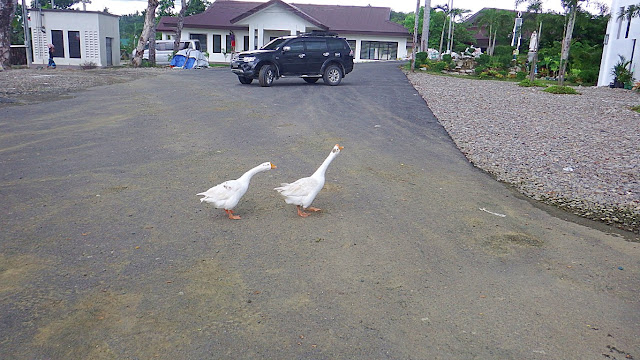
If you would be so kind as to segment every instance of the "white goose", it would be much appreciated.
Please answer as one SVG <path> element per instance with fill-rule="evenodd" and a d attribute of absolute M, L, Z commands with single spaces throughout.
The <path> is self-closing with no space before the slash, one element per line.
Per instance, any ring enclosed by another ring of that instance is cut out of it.
<path fill-rule="evenodd" d="M 316 196 L 324 186 L 325 180 L 325 173 L 329 165 L 340 152 L 344 148 L 336 143 L 329 155 L 315 172 L 309 177 L 302 178 L 292 183 L 282 183 L 281 186 L 274 189 L 284 196 L 286 204 L 293 204 L 297 206 L 298 216 L 305 217 L 311 215 L 303 210 L 307 210 L 316 212 L 322 210 L 310 206 Z"/>
<path fill-rule="evenodd" d="M 197 194 L 198 195 L 205 196 L 199 201 L 211 203 L 217 208 L 223 208 L 230 218 L 236 220 L 241 218 L 239 215 L 234 215 L 232 210 L 238 203 L 241 198 L 246 192 L 248 189 L 251 178 L 257 173 L 277 168 L 276 166 L 269 162 L 265 162 L 251 169 L 245 173 L 239 178 L 235 180 L 229 180 L 213 187 L 204 192 Z"/>

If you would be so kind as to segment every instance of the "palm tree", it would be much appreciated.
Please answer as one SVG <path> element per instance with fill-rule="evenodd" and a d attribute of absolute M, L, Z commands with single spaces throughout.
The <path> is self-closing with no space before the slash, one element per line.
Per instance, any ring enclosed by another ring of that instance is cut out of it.
<path fill-rule="evenodd" d="M 440 41 L 439 46 L 439 57 L 441 58 L 443 43 L 444 39 L 444 35 L 448 18 L 449 18 L 449 13 L 450 13 L 448 5 L 439 5 L 435 7 L 436 10 L 440 10 L 443 12 L 444 18 Z"/>
<path fill-rule="evenodd" d="M 461 18 L 462 20 L 463 15 L 470 12 L 470 10 L 457 8 L 452 8 L 450 14 L 450 26 L 449 31 L 450 37 L 449 35 L 448 50 L 452 51 L 453 52 L 454 41 L 454 36 L 455 22 L 456 18 Z"/>
<path fill-rule="evenodd" d="M 483 11 L 483 13 L 479 20 L 479 25 L 489 26 L 489 41 L 487 49 L 487 55 L 492 56 L 495 48 L 496 40 L 499 29 L 502 28 L 511 17 L 511 15 L 508 11 L 495 9 L 488 9 Z"/>

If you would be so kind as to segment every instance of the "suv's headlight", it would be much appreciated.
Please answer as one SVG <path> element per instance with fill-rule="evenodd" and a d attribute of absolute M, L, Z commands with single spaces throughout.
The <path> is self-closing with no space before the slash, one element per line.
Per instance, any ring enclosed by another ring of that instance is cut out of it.
<path fill-rule="evenodd" d="M 243 61 L 248 63 L 250 62 L 254 62 L 256 59 L 256 57 L 254 56 L 247 56 L 249 57 L 245 57 L 244 56 Z"/>

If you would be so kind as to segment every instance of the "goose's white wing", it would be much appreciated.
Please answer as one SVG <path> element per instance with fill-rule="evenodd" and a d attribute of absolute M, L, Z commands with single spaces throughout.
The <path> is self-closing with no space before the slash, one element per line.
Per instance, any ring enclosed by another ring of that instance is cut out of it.
<path fill-rule="evenodd" d="M 312 177 L 306 177 L 289 184 L 285 183 L 275 189 L 285 197 L 285 202 L 289 204 L 300 205 L 306 207 L 308 207 L 324 184 L 318 180 Z"/>
<path fill-rule="evenodd" d="M 211 188 L 204 192 L 197 194 L 198 195 L 202 195 L 201 202 L 208 202 L 213 204 L 217 207 L 223 207 L 228 206 L 227 202 L 231 201 L 238 197 L 242 188 L 238 181 L 234 180 L 230 180 L 222 183 Z"/>

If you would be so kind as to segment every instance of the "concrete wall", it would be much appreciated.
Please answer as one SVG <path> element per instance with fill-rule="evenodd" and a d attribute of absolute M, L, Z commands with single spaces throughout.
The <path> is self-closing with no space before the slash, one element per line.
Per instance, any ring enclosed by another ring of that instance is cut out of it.
<path fill-rule="evenodd" d="M 31 8 L 30 13 L 31 20 L 30 24 L 33 42 L 34 52 L 33 64 L 48 64 L 48 51 L 47 44 L 52 42 L 51 30 L 61 30 L 63 34 L 64 57 L 55 57 L 54 60 L 57 65 L 67 65 L 78 66 L 91 62 L 103 67 L 109 64 L 120 65 L 120 41 L 118 16 L 96 12 L 90 12 L 66 10 L 46 10 L 38 11 Z M 71 58 L 69 51 L 69 31 L 78 31 L 80 36 L 80 58 Z M 111 38 L 112 50 L 110 62 L 107 58 L 106 38 Z"/>
<path fill-rule="evenodd" d="M 634 74 L 634 79 L 640 82 L 640 41 L 636 41 L 640 36 L 640 18 L 633 18 L 630 22 L 626 19 L 617 19 L 622 7 L 626 8 L 630 5 L 638 4 L 638 0 L 613 0 L 611 10 L 611 18 L 608 24 L 604 41 L 605 41 L 598 82 L 598 86 L 607 86 L 615 79 L 611 73 L 614 66 L 619 60 L 619 55 L 624 56 L 628 60 L 632 60 L 631 69 Z"/>

